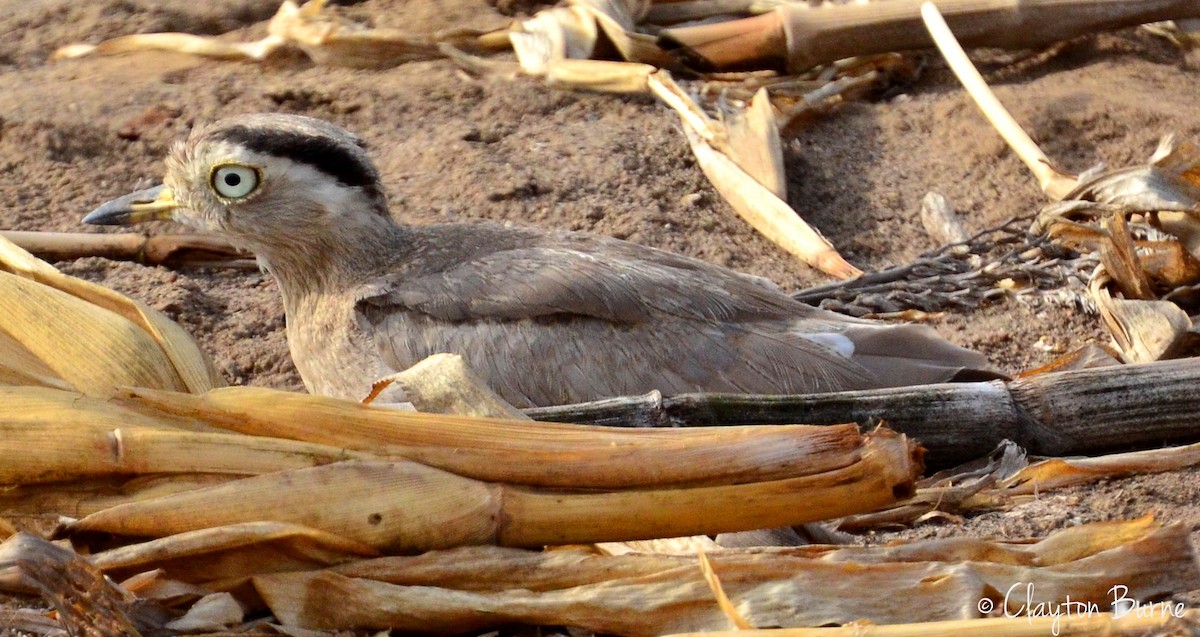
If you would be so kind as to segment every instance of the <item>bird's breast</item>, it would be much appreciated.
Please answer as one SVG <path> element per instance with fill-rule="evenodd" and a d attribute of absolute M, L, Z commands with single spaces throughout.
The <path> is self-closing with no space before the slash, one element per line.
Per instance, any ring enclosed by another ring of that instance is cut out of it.
<path fill-rule="evenodd" d="M 292 358 L 309 393 L 338 397 L 357 401 L 367 396 L 374 382 L 392 372 L 384 363 L 357 324 L 353 299 L 324 295 L 291 304 L 287 311 L 287 337 Z"/>

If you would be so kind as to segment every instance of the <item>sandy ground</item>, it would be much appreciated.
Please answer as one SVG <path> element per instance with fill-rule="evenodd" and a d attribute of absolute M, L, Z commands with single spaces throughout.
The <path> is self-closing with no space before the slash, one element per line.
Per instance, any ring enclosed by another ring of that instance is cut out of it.
<path fill-rule="evenodd" d="M 695 165 L 673 114 L 651 99 L 565 92 L 530 81 L 471 79 L 446 62 L 421 62 L 377 72 L 321 67 L 295 55 L 256 64 L 207 61 L 178 54 L 148 53 L 50 63 L 47 56 L 60 45 L 136 32 L 175 30 L 257 39 L 277 6 L 275 0 L 220 0 L 208 3 L 173 0 L 7 0 L 0 11 L 0 229 L 94 231 L 78 224 L 81 216 L 108 198 L 158 183 L 165 150 L 198 122 L 241 112 L 282 111 L 328 118 L 365 137 L 381 169 L 394 215 L 407 222 L 494 219 L 549 228 L 589 230 L 679 252 L 767 277 L 790 289 L 828 281 L 760 237 L 721 201 Z M 1034 211 L 1044 200 L 1034 181 L 981 117 L 936 56 L 928 55 L 921 79 L 871 100 L 854 103 L 784 139 L 790 203 L 859 266 L 869 269 L 903 263 L 936 246 L 917 220 L 921 198 L 937 190 L 953 203 L 970 233 Z M 1053 56 L 988 55 L 984 70 L 1001 98 L 1050 155 L 1075 172 L 1101 161 L 1121 166 L 1144 161 L 1165 132 L 1200 138 L 1196 106 L 1200 60 L 1138 31 L 1078 39 Z M 302 387 L 287 354 L 280 300 L 272 280 L 259 272 L 172 270 L 93 259 L 57 264 L 65 271 L 147 301 L 184 325 L 213 357 L 229 382 L 298 390 Z M 1200 472 L 1132 478 L 1048 495 L 1011 511 L 978 515 L 960 525 L 934 521 L 905 535 L 963 534 L 1020 537 L 1093 520 L 1125 518 L 1150 512 L 1198 528 Z M 948 338 L 983 352 L 1011 372 L 1050 361 L 1054 354 L 1103 338 L 1096 319 L 1064 307 L 1004 302 L 968 315 L 949 315 L 933 325 Z M 508 18 L 486 0 L 369 0 L 346 8 L 347 13 L 370 24 L 418 30 L 502 26 Z M 148 232 L 179 231 L 164 222 Z"/>

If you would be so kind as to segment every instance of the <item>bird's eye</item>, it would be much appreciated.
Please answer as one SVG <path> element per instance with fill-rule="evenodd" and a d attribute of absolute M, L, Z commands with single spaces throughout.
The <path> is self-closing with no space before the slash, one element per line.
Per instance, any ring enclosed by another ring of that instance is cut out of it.
<path fill-rule="evenodd" d="M 234 164 L 227 164 L 216 167 L 211 173 L 211 185 L 219 196 L 229 199 L 238 199 L 243 198 L 255 191 L 259 184 L 260 176 L 256 169 L 246 166 Z"/>

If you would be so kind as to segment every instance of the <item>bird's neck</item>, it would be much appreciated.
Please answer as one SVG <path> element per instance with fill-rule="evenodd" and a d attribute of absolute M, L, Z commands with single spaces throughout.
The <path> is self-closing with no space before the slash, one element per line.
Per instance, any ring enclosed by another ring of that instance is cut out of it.
<path fill-rule="evenodd" d="M 387 265 L 401 259 L 411 244 L 405 239 L 411 231 L 384 215 L 364 215 L 351 221 L 343 220 L 334 228 L 313 229 L 302 238 L 293 238 L 253 248 L 261 264 L 273 275 L 280 287 L 287 308 L 291 309 L 318 297 L 351 292 L 374 274 L 387 269 Z"/>

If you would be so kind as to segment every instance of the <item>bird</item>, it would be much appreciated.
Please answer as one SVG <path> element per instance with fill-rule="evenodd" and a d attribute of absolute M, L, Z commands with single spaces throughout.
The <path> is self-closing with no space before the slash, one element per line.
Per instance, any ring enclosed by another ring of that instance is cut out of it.
<path fill-rule="evenodd" d="M 669 395 L 696 392 L 795 394 L 860 390 L 997 377 L 984 355 L 949 343 L 926 325 L 888 323 L 845 316 L 799 302 L 768 281 L 700 260 L 614 238 L 575 231 L 545 231 L 488 222 L 417 225 L 392 216 L 378 171 L 360 138 L 330 122 L 301 115 L 267 113 L 234 116 L 195 127 L 187 139 L 175 143 L 166 158 L 163 184 L 106 202 L 82 219 L 86 224 L 123 225 L 167 218 L 216 235 L 255 254 L 261 267 L 276 280 L 283 299 L 289 351 L 308 392 L 361 401 L 375 382 L 437 353 L 459 354 L 504 400 L 519 408 L 561 405 L 656 391 Z"/>

